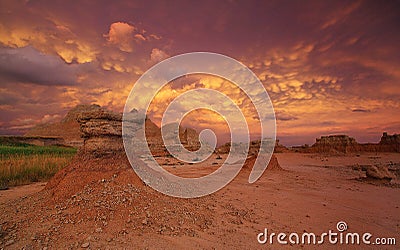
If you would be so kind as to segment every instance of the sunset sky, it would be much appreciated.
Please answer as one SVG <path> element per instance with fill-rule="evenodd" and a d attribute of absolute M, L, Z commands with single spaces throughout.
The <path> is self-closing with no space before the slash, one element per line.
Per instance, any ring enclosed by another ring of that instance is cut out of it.
<path fill-rule="evenodd" d="M 390 133 L 400 133 L 400 3 L 396 1 L 179 1 L 106 1 L 78 1 L 74 5 L 68 1 L 0 1 L 0 134 L 23 134 L 26 130 L 39 123 L 59 121 L 71 107 L 83 103 L 95 103 L 118 112 L 122 111 L 127 97 L 134 83 L 146 70 L 163 59 L 183 53 L 201 51 L 221 53 L 240 61 L 256 73 L 270 96 L 277 116 L 277 138 L 285 145 L 312 144 L 317 136 L 333 134 L 347 134 L 362 142 L 378 142 L 383 131 Z M 206 86 L 207 78 L 191 82 L 201 82 Z M 209 86 L 221 86 L 210 80 Z"/>

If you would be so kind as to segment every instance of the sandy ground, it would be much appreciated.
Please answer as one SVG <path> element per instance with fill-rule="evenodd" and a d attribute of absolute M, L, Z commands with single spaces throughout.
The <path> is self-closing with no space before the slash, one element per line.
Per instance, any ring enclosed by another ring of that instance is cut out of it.
<path fill-rule="evenodd" d="M 44 191 L 36 193 L 44 184 L 36 184 L 0 192 L 0 208 L 2 212 L 0 217 L 1 233 L 0 247 L 7 249 L 54 249 L 59 248 L 124 249 L 267 249 L 284 248 L 297 249 L 301 248 L 310 249 L 342 248 L 365 249 L 367 245 L 330 245 L 327 241 L 322 245 L 279 245 L 275 237 L 273 244 L 259 244 L 256 236 L 267 228 L 269 233 L 308 233 L 312 232 L 319 235 L 330 230 L 337 232 L 336 226 L 339 221 L 344 221 L 348 227 L 347 232 L 362 234 L 368 232 L 372 234 L 371 242 L 377 237 L 395 237 L 397 242 L 396 246 L 382 246 L 370 245 L 367 249 L 399 249 L 400 239 L 400 187 L 386 184 L 375 184 L 358 180 L 366 174 L 352 167 L 359 165 L 383 163 L 400 164 L 400 154 L 363 154 L 359 156 L 324 156 L 308 154 L 282 153 L 277 155 L 280 164 L 284 171 L 268 171 L 254 184 L 247 183 L 249 171 L 240 173 L 234 181 L 218 192 L 203 198 L 186 200 L 168 197 L 159 194 L 148 187 L 118 189 L 118 178 L 109 177 L 87 186 L 83 191 L 65 201 L 47 202 L 49 194 Z M 168 170 L 174 173 L 184 172 L 183 177 L 191 171 L 198 173 L 199 169 L 189 166 L 184 168 L 171 165 Z M 119 200 L 112 207 L 107 199 Z M 109 196 L 95 196 L 110 191 Z M 101 201 L 99 197 L 110 197 Z"/>

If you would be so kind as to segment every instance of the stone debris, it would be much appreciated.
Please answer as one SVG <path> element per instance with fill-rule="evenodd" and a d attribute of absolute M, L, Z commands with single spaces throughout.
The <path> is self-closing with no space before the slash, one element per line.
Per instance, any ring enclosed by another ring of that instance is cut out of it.
<path fill-rule="evenodd" d="M 364 168 L 366 172 L 366 176 L 374 179 L 383 180 L 381 179 L 386 179 L 390 180 L 396 178 L 396 177 L 393 173 L 389 171 L 388 167 L 383 165 L 371 165 L 364 167 Z"/>
<path fill-rule="evenodd" d="M 84 242 L 86 243 L 81 244 L 81 248 L 87 248 L 91 245 L 90 244 L 89 242 Z"/>

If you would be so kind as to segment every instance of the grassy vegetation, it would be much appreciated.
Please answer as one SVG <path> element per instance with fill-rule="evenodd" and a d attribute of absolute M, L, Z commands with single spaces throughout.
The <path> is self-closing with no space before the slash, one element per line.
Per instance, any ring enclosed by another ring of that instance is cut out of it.
<path fill-rule="evenodd" d="M 75 154 L 77 149 L 67 147 L 49 146 L 36 146 L 25 144 L 17 144 L 15 145 L 0 145 L 0 189 L 3 189 L 9 186 L 23 185 L 39 181 L 45 181 L 52 177 L 55 173 L 67 165 Z"/>

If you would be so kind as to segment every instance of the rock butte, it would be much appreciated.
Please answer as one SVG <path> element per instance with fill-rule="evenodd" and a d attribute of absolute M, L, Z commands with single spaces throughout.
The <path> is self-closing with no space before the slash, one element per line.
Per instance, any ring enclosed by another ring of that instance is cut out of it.
<path fill-rule="evenodd" d="M 97 109 L 82 112 L 77 118 L 84 141 L 80 150 L 97 155 L 111 154 L 117 152 L 123 152 L 124 150 L 122 139 L 122 114 L 118 114 L 100 107 Z M 146 139 L 150 149 L 154 156 L 165 156 L 169 154 L 165 147 L 161 135 L 161 129 L 149 119 L 145 119 L 145 125 Z M 184 147 L 189 150 L 193 151 L 197 150 L 200 146 L 199 138 L 197 133 L 194 129 L 179 127 L 179 136 Z"/>
<path fill-rule="evenodd" d="M 69 197 L 84 188 L 88 183 L 111 176 L 118 175 L 119 182 L 123 184 L 133 184 L 136 186 L 143 186 L 143 184 L 133 171 L 126 157 L 122 139 L 122 115 L 105 109 L 98 106 L 91 106 L 89 110 L 83 110 L 76 116 L 77 122 L 80 126 L 81 135 L 83 139 L 83 143 L 72 163 L 55 175 L 46 186 L 46 190 L 52 193 L 52 197 L 57 200 Z M 154 156 L 163 157 L 168 156 L 168 152 L 163 145 L 160 128 L 153 123 L 150 119 L 146 119 L 146 133 L 149 147 Z M 182 144 L 189 150 L 197 150 L 200 145 L 197 132 L 193 129 L 180 127 L 179 132 Z M 250 170 L 254 163 L 256 158 L 255 153 L 249 155 L 244 167 L 245 171 Z M 281 170 L 276 157 L 272 155 L 268 170 Z M 257 141 L 252 145 L 253 149 L 257 144 Z"/>
<path fill-rule="evenodd" d="M 346 135 L 336 135 L 324 136 L 317 138 L 315 143 L 310 147 L 306 145 L 299 147 L 293 147 L 293 151 L 294 150 L 298 152 L 309 153 L 338 154 L 354 153 L 361 152 L 400 152 L 400 134 L 389 135 L 385 132 L 384 132 L 379 143 L 368 143 L 362 144 L 358 143 L 355 139 Z"/>

